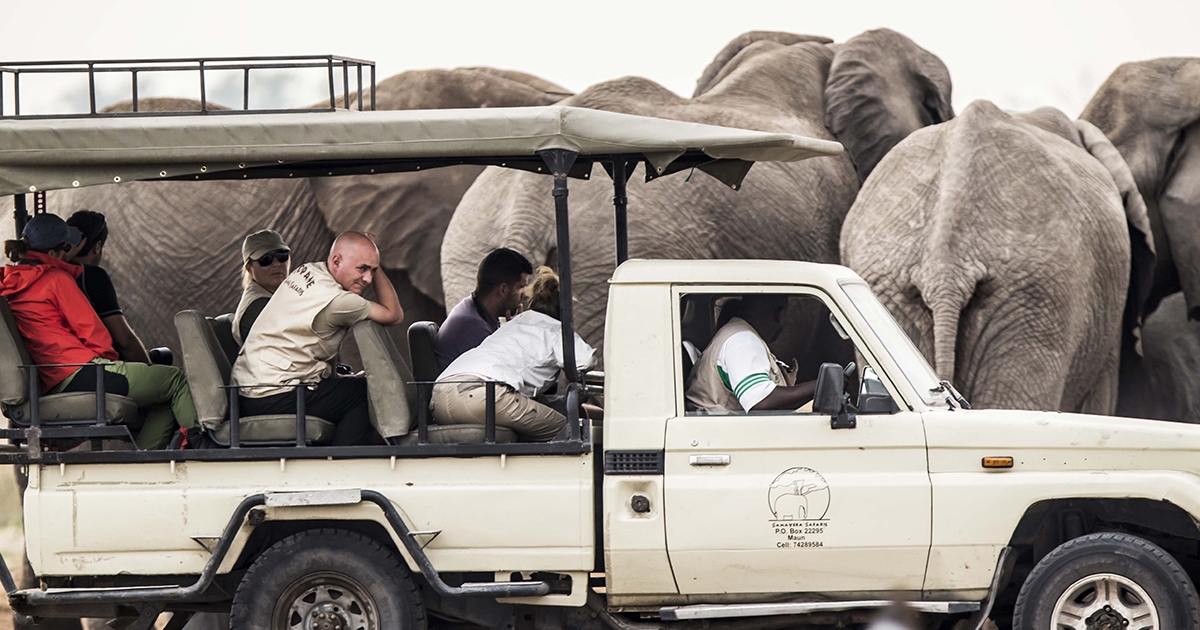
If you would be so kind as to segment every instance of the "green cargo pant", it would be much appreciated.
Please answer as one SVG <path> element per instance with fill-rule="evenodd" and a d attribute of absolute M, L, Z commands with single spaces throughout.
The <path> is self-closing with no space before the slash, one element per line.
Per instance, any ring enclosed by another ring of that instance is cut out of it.
<path fill-rule="evenodd" d="M 128 384 L 128 391 L 125 395 L 134 401 L 140 409 L 145 410 L 145 421 L 136 435 L 135 441 L 139 449 L 160 449 L 166 446 L 177 427 L 192 428 L 197 427 L 197 416 L 184 373 L 179 368 L 161 365 L 150 365 L 134 362 L 114 362 L 97 358 L 93 363 L 105 363 L 105 371 L 123 376 Z M 50 393 L 59 393 L 65 390 L 80 372 L 76 372 L 53 388 Z"/>

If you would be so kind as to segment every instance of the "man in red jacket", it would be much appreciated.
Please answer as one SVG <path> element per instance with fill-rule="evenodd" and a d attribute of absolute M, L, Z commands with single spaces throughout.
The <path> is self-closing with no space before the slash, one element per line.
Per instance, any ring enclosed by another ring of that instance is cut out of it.
<path fill-rule="evenodd" d="M 80 243 L 81 234 L 56 215 L 41 213 L 27 223 L 21 238 L 4 242 L 5 254 L 17 264 L 0 268 L 0 295 L 8 300 L 20 333 L 35 364 L 104 363 L 106 391 L 131 398 L 142 408 L 147 408 L 146 420 L 135 438 L 140 449 L 163 448 L 177 426 L 195 428 L 198 418 L 182 371 L 175 367 L 121 362 L 114 349 L 111 336 L 76 282 L 82 267 L 66 262 L 69 250 Z M 95 391 L 95 369 L 71 367 L 38 368 L 42 393 Z"/>

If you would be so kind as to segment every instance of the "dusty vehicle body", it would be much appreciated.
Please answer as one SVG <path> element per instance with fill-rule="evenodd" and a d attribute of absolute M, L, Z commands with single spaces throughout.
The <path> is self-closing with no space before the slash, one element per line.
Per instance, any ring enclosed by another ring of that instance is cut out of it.
<path fill-rule="evenodd" d="M 45 589 L 18 590 L 3 563 L 0 576 L 14 610 L 29 617 L 135 617 L 132 628 L 149 628 L 161 611 L 175 612 L 174 629 L 195 611 L 233 610 L 234 620 L 263 619 L 262 627 L 383 628 L 467 623 L 492 628 L 612 628 L 854 626 L 898 598 L 935 628 L 980 628 L 990 614 L 1007 627 L 1054 628 L 1191 628 L 1198 608 L 1191 577 L 1200 565 L 1200 475 L 1192 453 L 1200 448 L 1200 428 L 1163 422 L 1055 413 L 975 411 L 933 371 L 860 278 L 845 267 L 786 261 L 626 261 L 623 187 L 633 162 L 660 176 L 696 166 L 736 188 L 753 160 L 794 160 L 837 153 L 839 145 L 818 140 L 561 107 L 526 109 L 0 121 L 0 194 L 130 180 L 277 177 L 382 172 L 465 163 L 499 165 L 552 174 L 565 339 L 571 336 L 568 176 L 586 176 L 597 161 L 613 174 L 619 257 L 607 306 L 602 427 L 570 412 L 566 438 L 545 443 L 502 443 L 492 416 L 482 440 L 435 443 L 427 412 L 428 384 L 402 378 L 393 398 L 375 396 L 382 374 L 367 364 L 376 425 L 413 439 L 386 446 L 323 447 L 307 444 L 302 411 L 292 441 L 269 446 L 239 441 L 235 414 L 228 448 L 174 451 L 56 450 L 55 443 L 128 438 L 127 428 L 108 422 L 103 390 L 94 395 L 99 412 L 80 424 L 39 419 L 36 394 L 3 382 L 5 407 L 30 410 L 2 434 L 11 441 L 0 462 L 26 467 L 25 532 L 29 559 Z M 766 292 L 822 308 L 857 352 L 862 372 L 824 364 L 813 412 L 698 413 L 685 407 L 683 343 L 714 332 L 717 306 L 736 296 Z M 577 401 L 585 378 L 569 368 L 565 395 Z M 686 313 L 699 310 L 708 324 L 694 327 Z M 320 567 L 288 577 L 305 562 Z"/>

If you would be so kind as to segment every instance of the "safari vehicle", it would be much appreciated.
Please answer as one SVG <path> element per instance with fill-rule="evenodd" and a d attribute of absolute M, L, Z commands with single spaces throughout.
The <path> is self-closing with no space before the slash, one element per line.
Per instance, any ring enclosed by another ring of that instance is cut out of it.
<path fill-rule="evenodd" d="M 34 373 L 9 315 L 0 338 L 0 401 L 10 424 L 0 462 L 25 468 L 24 524 L 28 556 L 42 587 L 19 591 L 4 563 L 0 576 L 14 611 L 24 617 L 124 617 L 143 630 L 166 610 L 176 630 L 196 611 L 232 610 L 234 628 L 419 629 L 427 627 L 651 629 L 694 628 L 854 627 L 897 600 L 932 627 L 977 630 L 987 618 L 1022 629 L 1195 628 L 1200 608 L 1192 579 L 1200 569 L 1200 428 L 1162 422 L 1056 413 L 975 410 L 934 372 L 860 277 L 844 267 L 789 261 L 627 261 L 624 186 L 637 164 L 652 178 L 695 167 L 737 189 L 754 160 L 801 160 L 839 152 L 836 142 L 564 107 L 446 111 L 263 113 L 160 116 L 6 117 L 0 121 L 0 193 L 16 195 L 19 223 L 26 193 L 111 182 L 319 176 L 397 172 L 467 162 L 545 173 L 557 220 L 564 340 L 572 336 L 568 179 L 606 171 L 613 179 L 618 258 L 607 308 L 602 380 L 567 369 L 565 396 L 577 402 L 587 381 L 605 400 L 604 424 L 594 426 L 569 403 L 568 436 L 548 443 L 518 443 L 490 416 L 484 428 L 431 425 L 428 412 L 429 383 L 410 374 L 429 360 L 421 343 L 405 358 L 379 326 L 361 323 L 354 331 L 365 364 L 375 426 L 394 440 L 386 446 L 319 446 L 319 418 L 238 418 L 215 323 L 192 311 L 177 317 L 188 378 L 201 417 L 221 448 L 151 451 L 103 448 L 129 438 L 126 402 L 101 390 L 66 401 L 38 395 Z M 855 351 L 855 365 L 821 364 L 812 412 L 701 413 L 686 406 L 687 344 L 702 348 L 742 295 L 784 293 L 794 307 L 827 319 Z"/>

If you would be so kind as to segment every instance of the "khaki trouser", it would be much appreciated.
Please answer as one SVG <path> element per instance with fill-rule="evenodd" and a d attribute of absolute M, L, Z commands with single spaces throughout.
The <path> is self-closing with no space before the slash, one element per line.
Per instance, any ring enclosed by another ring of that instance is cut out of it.
<path fill-rule="evenodd" d="M 532 441 L 549 441 L 566 425 L 566 417 L 557 411 L 518 393 L 506 384 L 496 383 L 496 426 L 510 428 L 522 438 Z M 486 387 L 481 383 L 450 383 L 433 386 L 433 419 L 438 424 L 486 424 Z"/>
<path fill-rule="evenodd" d="M 127 380 L 127 391 L 122 392 L 109 389 L 110 393 L 118 393 L 132 399 L 139 409 L 146 409 L 145 421 L 138 431 L 135 440 L 139 449 L 161 449 L 167 445 L 177 427 L 192 428 L 197 427 L 197 415 L 184 373 L 178 368 L 160 365 L 150 365 L 134 362 L 115 362 L 97 358 L 93 363 L 105 363 L 105 371 L 120 375 Z M 58 393 L 66 390 L 80 372 L 76 372 L 50 390 L 50 393 Z"/>

